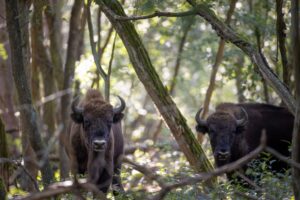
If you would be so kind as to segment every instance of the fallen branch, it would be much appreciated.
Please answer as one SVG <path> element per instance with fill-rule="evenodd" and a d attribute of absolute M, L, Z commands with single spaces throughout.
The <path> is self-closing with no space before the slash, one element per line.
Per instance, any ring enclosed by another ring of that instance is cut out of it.
<path fill-rule="evenodd" d="M 123 162 L 128 164 L 130 165 L 136 170 L 140 172 L 145 175 L 145 176 L 151 180 L 156 181 L 159 185 L 162 188 L 166 187 L 165 183 L 163 182 L 162 177 L 157 174 L 156 174 L 149 169 L 143 166 L 136 163 L 135 163 L 126 157 L 124 157 L 123 160 Z"/>
<path fill-rule="evenodd" d="M 40 200 L 63 194 L 69 193 L 73 193 L 77 195 L 78 190 L 82 189 L 86 191 L 93 192 L 96 198 L 103 200 L 107 199 L 105 195 L 100 191 L 96 188 L 96 186 L 92 184 L 87 182 L 85 179 L 81 179 L 77 183 L 70 180 L 68 181 L 61 182 L 55 183 L 51 185 L 46 189 L 44 191 L 31 194 L 25 197 L 17 198 L 15 199 L 18 200 Z"/>

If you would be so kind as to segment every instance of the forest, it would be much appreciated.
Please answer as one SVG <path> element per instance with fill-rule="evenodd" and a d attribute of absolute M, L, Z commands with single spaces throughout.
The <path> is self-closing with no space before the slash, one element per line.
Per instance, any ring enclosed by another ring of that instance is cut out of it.
<path fill-rule="evenodd" d="M 83 199 L 103 199 L 174 200 L 243 199 L 300 200 L 300 17 L 299 0 L 248 0 L 244 1 L 232 0 L 0 0 L 0 200 Z"/>

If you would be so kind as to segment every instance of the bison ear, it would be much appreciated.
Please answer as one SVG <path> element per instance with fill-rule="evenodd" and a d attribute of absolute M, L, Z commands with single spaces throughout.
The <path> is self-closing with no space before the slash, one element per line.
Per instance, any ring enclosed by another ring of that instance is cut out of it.
<path fill-rule="evenodd" d="M 124 115 L 123 113 L 115 113 L 113 117 L 113 123 L 117 123 L 121 121 L 123 119 Z"/>
<path fill-rule="evenodd" d="M 204 125 L 197 124 L 195 128 L 196 128 L 196 131 L 201 133 L 204 134 L 208 132 L 208 130 L 207 126 L 202 126 Z"/>
<path fill-rule="evenodd" d="M 72 119 L 74 122 L 79 124 L 83 122 L 83 118 L 82 114 L 73 112 L 74 113 L 70 113 L 72 114 L 70 115 Z"/>

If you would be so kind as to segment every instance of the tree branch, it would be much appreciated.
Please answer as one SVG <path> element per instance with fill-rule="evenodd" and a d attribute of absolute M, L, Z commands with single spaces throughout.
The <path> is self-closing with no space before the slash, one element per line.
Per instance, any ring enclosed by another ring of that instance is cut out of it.
<path fill-rule="evenodd" d="M 93 27 L 91 16 L 90 6 L 91 2 L 91 0 L 89 0 L 85 7 L 86 7 L 87 14 L 87 18 L 89 34 L 90 43 L 92 51 L 93 57 L 94 57 L 94 61 L 98 70 L 98 71 L 104 80 L 105 79 L 107 75 L 105 71 L 103 69 L 100 62 L 100 57 L 98 53 L 97 52 L 96 47 L 96 43 L 94 42 Z"/>
<path fill-rule="evenodd" d="M 157 174 L 154 173 L 149 169 L 143 166 L 136 163 L 135 163 L 126 157 L 125 158 L 124 156 L 123 161 L 126 163 L 130 165 L 136 170 L 140 172 L 145 175 L 145 176 L 151 180 L 156 181 L 159 185 L 162 188 L 166 187 L 166 186 L 163 180 L 162 181 L 162 177 Z"/>
<path fill-rule="evenodd" d="M 282 81 L 278 77 L 269 66 L 268 62 L 266 60 L 264 55 L 260 52 L 251 44 L 247 41 L 243 39 L 231 28 L 227 25 L 223 23 L 207 5 L 203 3 L 198 5 L 195 0 L 187 0 L 188 3 L 197 8 L 198 14 L 202 17 L 209 23 L 219 36 L 225 40 L 230 42 L 235 45 L 243 51 L 251 60 L 258 68 L 262 75 L 264 79 L 266 79 L 268 83 L 281 98 L 284 101 L 291 113 L 295 114 L 296 106 L 295 100 L 291 93 Z"/>
<path fill-rule="evenodd" d="M 265 134 L 263 134 L 260 145 L 250 153 L 234 162 L 227 164 L 212 171 L 208 173 L 200 173 L 196 175 L 193 177 L 186 178 L 179 182 L 174 184 L 170 184 L 163 188 L 152 200 L 158 200 L 162 199 L 166 196 L 168 192 L 177 188 L 182 187 L 189 185 L 195 184 L 201 181 L 203 182 L 208 180 L 216 176 L 218 176 L 235 170 L 238 169 L 246 164 L 251 160 L 259 155 L 264 149 L 266 145 L 266 139 Z"/>
<path fill-rule="evenodd" d="M 194 135 L 186 123 L 186 120 L 181 113 L 165 88 L 153 66 L 148 53 L 141 40 L 132 23 L 127 21 L 123 22 L 115 20 L 113 16 L 118 15 L 125 16 L 124 10 L 118 1 L 100 0 L 94 1 L 101 6 L 103 11 L 112 24 L 119 35 L 127 51 L 133 67 L 138 77 L 142 83 L 163 117 L 165 121 L 186 157 L 189 162 L 194 169 L 199 172 L 202 171 L 210 171 L 212 167 L 203 150 L 197 141 Z"/>
<path fill-rule="evenodd" d="M 79 189 L 83 189 L 83 190 L 92 192 L 95 196 L 95 198 L 98 198 L 102 200 L 108 200 L 102 192 L 98 190 L 96 186 L 92 184 L 87 182 L 87 181 L 83 179 L 78 182 L 67 181 L 55 183 L 51 185 L 45 190 L 44 191 L 31 194 L 25 197 L 20 198 L 16 198 L 16 200 L 40 200 L 45 199 L 59 195 L 68 193 L 72 193 L 77 194 Z"/>
<path fill-rule="evenodd" d="M 133 21 L 137 20 L 146 19 L 157 17 L 184 17 L 194 15 L 196 15 L 197 11 L 197 9 L 196 8 L 188 11 L 175 13 L 174 12 L 170 12 L 156 11 L 153 13 L 148 15 L 140 16 L 131 16 L 125 17 L 127 16 L 121 16 L 114 14 L 114 16 L 115 20 L 124 21 Z"/>

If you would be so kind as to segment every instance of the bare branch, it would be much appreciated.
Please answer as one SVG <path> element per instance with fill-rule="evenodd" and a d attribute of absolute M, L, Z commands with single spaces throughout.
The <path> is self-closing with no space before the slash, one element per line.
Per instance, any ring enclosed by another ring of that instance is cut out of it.
<path fill-rule="evenodd" d="M 232 29 L 229 26 L 222 22 L 208 6 L 208 5 L 203 3 L 198 5 L 196 0 L 186 0 L 191 5 L 198 8 L 198 15 L 205 19 L 209 23 L 211 24 L 213 28 L 219 36 L 225 40 L 230 42 L 242 50 L 251 60 L 258 68 L 260 72 L 263 77 L 267 82 L 281 98 L 284 101 L 291 113 L 295 114 L 296 106 L 295 98 L 292 95 L 288 89 L 285 85 L 278 77 L 273 71 L 270 67 L 264 55 L 256 48 L 251 44 L 247 41 L 242 38 Z"/>
<path fill-rule="evenodd" d="M 260 145 L 250 153 L 234 162 L 225 165 L 221 167 L 217 168 L 211 172 L 207 173 L 200 173 L 192 177 L 184 179 L 183 180 L 179 182 L 174 184 L 168 185 L 161 190 L 156 196 L 154 196 L 152 200 L 158 200 L 162 199 L 166 196 L 168 192 L 177 188 L 187 186 L 185 185 L 190 185 L 195 184 L 201 181 L 206 181 L 216 176 L 222 175 L 222 174 L 230 172 L 240 168 L 241 167 L 246 164 L 251 160 L 259 155 L 264 149 L 266 145 L 266 138 L 264 133 L 262 139 L 262 140 Z"/>
<path fill-rule="evenodd" d="M 87 20 L 88 24 L 89 36 L 92 52 L 96 66 L 101 76 L 105 79 L 107 75 L 103 69 L 100 62 L 100 57 L 97 52 L 96 49 L 96 45 L 94 41 L 93 29 L 93 25 L 92 23 L 90 7 L 91 1 L 89 0 L 85 7 L 87 12 Z"/>
<path fill-rule="evenodd" d="M 123 158 L 124 163 L 130 164 L 134 169 L 140 172 L 145 175 L 145 176 L 151 180 L 156 181 L 159 185 L 161 188 L 165 188 L 166 186 L 162 179 L 162 177 L 157 174 L 154 173 L 149 169 L 143 166 L 136 163 L 135 163 L 126 157 Z"/>
<path fill-rule="evenodd" d="M 300 163 L 298 163 L 288 157 L 285 156 L 281 154 L 272 148 L 270 147 L 266 147 L 265 150 L 276 157 L 280 160 L 281 160 L 287 163 L 293 167 L 298 168 L 300 171 Z"/>
<path fill-rule="evenodd" d="M 129 21 L 129 20 L 133 21 L 137 20 L 146 19 L 157 17 L 184 17 L 194 15 L 197 13 L 197 9 L 191 9 L 191 10 L 183 12 L 173 13 L 175 12 L 170 12 L 156 11 L 153 13 L 148 15 L 140 16 L 130 16 L 126 17 L 117 15 L 114 14 L 114 18 L 117 20 L 124 21 Z"/>
<path fill-rule="evenodd" d="M 70 181 L 71 180 L 67 181 L 55 183 L 51 185 L 45 190 L 44 191 L 31 194 L 25 197 L 20 198 L 16 198 L 16 200 L 40 200 L 45 199 L 59 195 L 68 193 L 72 193 L 76 194 L 80 188 L 86 191 L 90 191 L 100 199 L 106 200 L 107 199 L 103 193 L 96 188 L 96 186 L 90 183 L 83 179 L 78 182 L 78 183 Z"/>

